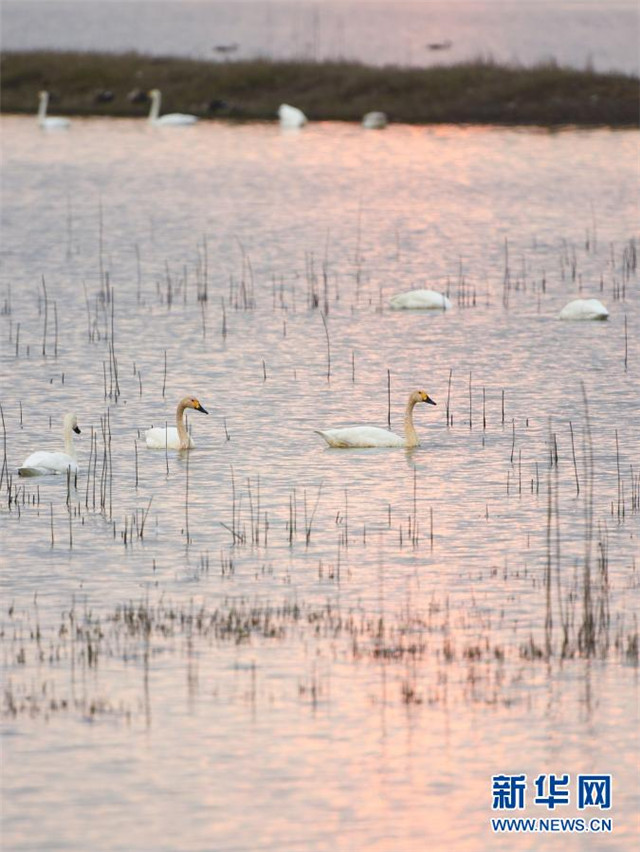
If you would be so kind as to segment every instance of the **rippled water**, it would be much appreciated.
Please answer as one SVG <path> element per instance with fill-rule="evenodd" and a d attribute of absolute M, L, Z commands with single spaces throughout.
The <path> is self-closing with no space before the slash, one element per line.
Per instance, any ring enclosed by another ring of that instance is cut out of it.
<path fill-rule="evenodd" d="M 4 0 L 2 44 L 4 49 L 59 49 L 113 51 L 135 50 L 153 55 L 175 55 L 201 58 L 244 59 L 266 56 L 278 59 L 300 58 L 325 59 L 345 58 L 372 64 L 429 65 L 492 58 L 497 61 L 529 64 L 554 60 L 563 65 L 638 73 L 639 10 L 632 0 L 494 0 L 334 0 L 205 0 L 176 1 L 154 0 Z"/>
<path fill-rule="evenodd" d="M 613 831 L 606 848 L 629 849 L 634 829 L 637 698 L 638 417 L 637 132 L 392 127 L 381 133 L 323 122 L 289 134 L 267 124 L 201 123 L 192 129 L 159 131 L 135 120 L 75 120 L 69 133 L 41 134 L 31 118 L 3 118 L 2 404 L 10 485 L 3 470 L 4 834 L 7 849 L 359 849 L 491 848 L 491 775 L 502 773 L 613 773 Z M 415 450 L 328 450 L 313 429 L 356 423 L 387 424 L 389 379 L 391 427 L 400 431 L 406 395 L 423 386 L 439 404 L 415 410 L 422 446 Z M 15 469 L 33 448 L 59 446 L 62 416 L 75 409 L 83 432 L 76 441 L 82 471 L 75 486 L 62 478 L 18 480 Z M 189 417 L 197 448 L 188 454 L 146 450 L 140 430 L 172 419 L 176 401 L 195 393 L 211 414 Z M 455 307 L 445 315 L 389 311 L 388 297 L 419 285 L 447 291 Z M 556 314 L 577 295 L 601 297 L 612 314 L 606 323 L 561 323 Z M 565 835 L 566 848 L 599 848 L 597 839 Z M 595 615 L 595 645 L 585 649 L 585 613 Z M 534 835 L 508 838 L 512 848 L 539 849 Z M 583 383 L 588 403 L 593 459 L 590 477 Z M 529 799 L 527 815 L 551 815 Z"/>

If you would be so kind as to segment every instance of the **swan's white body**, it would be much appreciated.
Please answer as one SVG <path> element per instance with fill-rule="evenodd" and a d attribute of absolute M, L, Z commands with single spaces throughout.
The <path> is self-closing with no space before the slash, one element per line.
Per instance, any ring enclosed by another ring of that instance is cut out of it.
<path fill-rule="evenodd" d="M 605 306 L 597 299 L 593 298 L 591 299 L 578 299 L 570 302 L 560 311 L 559 318 L 563 320 L 605 320 L 609 317 L 609 313 Z"/>
<path fill-rule="evenodd" d="M 208 413 L 196 398 L 186 397 L 179 402 L 176 412 L 176 427 L 153 427 L 145 432 L 145 441 L 148 448 L 155 449 L 175 449 L 179 450 L 192 449 L 195 445 L 186 428 L 184 420 L 184 412 L 187 407 L 208 415 Z"/>
<path fill-rule="evenodd" d="M 383 112 L 379 111 L 373 111 L 365 114 L 362 120 L 362 126 L 366 129 L 382 129 L 386 127 L 388 123 L 387 115 Z"/>
<path fill-rule="evenodd" d="M 281 127 L 290 128 L 298 128 L 304 126 L 307 122 L 307 118 L 301 110 L 295 107 L 285 104 L 281 104 L 278 110 L 278 115 Z"/>
<path fill-rule="evenodd" d="M 452 307 L 452 303 L 444 294 L 428 289 L 418 289 L 393 296 L 390 300 L 390 305 L 392 309 L 409 309 L 432 310 L 440 310 L 444 311 L 448 310 Z"/>
<path fill-rule="evenodd" d="M 20 476 L 32 476 L 56 474 L 66 474 L 68 470 L 73 474 L 77 473 L 79 469 L 73 441 L 73 432 L 80 433 L 75 414 L 67 414 L 64 419 L 64 430 L 65 452 L 37 451 L 28 456 L 18 470 Z"/>
<path fill-rule="evenodd" d="M 404 423 L 404 437 L 379 427 L 365 426 L 358 426 L 320 431 L 315 430 L 331 447 L 338 448 L 413 447 L 419 446 L 419 439 L 413 424 L 413 410 L 416 404 L 420 402 L 436 404 L 425 391 L 415 391 L 409 397 L 406 408 Z"/>
<path fill-rule="evenodd" d="M 187 114 L 177 113 L 171 113 L 161 116 L 159 115 L 161 103 L 161 92 L 157 88 L 149 92 L 151 99 L 151 106 L 148 119 L 155 126 L 186 126 L 195 124 L 198 120 L 196 116 Z"/>
<path fill-rule="evenodd" d="M 38 125 L 43 129 L 68 129 L 71 124 L 69 119 L 62 117 L 48 117 L 47 112 L 49 97 L 49 93 L 42 90 L 39 94 L 39 107 L 37 115 Z"/>

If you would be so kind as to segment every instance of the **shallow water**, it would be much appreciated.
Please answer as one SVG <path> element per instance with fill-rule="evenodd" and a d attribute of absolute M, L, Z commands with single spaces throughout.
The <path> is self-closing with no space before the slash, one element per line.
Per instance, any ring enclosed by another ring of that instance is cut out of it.
<path fill-rule="evenodd" d="M 4 0 L 3 9 L 2 47 L 6 50 L 60 49 L 117 52 L 132 50 L 151 55 L 187 56 L 202 59 L 251 59 L 264 56 L 277 59 L 348 59 L 375 65 L 425 65 L 458 63 L 482 58 L 527 65 L 548 61 L 579 68 L 592 67 L 599 71 L 614 70 L 637 74 L 639 22 L 637 6 L 632 0 L 418 0 L 322 0 L 189 0 L 108 0 Z"/>
<path fill-rule="evenodd" d="M 509 773 L 613 773 L 611 849 L 629 849 L 634 829 L 637 710 L 638 361 L 637 132 L 392 127 L 381 133 L 324 122 L 287 134 L 272 125 L 208 123 L 177 131 L 124 120 L 75 120 L 69 133 L 41 134 L 31 118 L 3 118 L 2 400 L 11 491 L 3 471 L 4 832 L 7 849 L 356 849 L 491 848 L 491 775 Z M 439 403 L 414 412 L 423 445 L 415 450 L 327 450 L 313 429 L 361 422 L 387 426 L 387 379 L 391 387 L 390 426 L 400 431 L 406 394 L 423 386 Z M 76 442 L 83 471 L 79 479 L 18 480 L 14 472 L 29 451 L 59 445 L 62 416 L 73 408 L 84 431 Z M 141 430 L 170 420 L 182 394 L 195 393 L 210 413 L 188 418 L 197 447 L 189 455 L 146 450 Z M 447 313 L 390 312 L 388 297 L 420 285 L 448 292 L 455 307 Z M 605 323 L 561 323 L 557 312 L 577 295 L 601 297 L 612 314 Z M 580 628 L 589 612 L 596 614 L 595 647 L 587 654 Z M 593 834 L 564 837 L 567 849 L 602 848 Z M 510 848 L 539 849 L 535 834 L 509 837 Z M 582 382 L 586 391 L 593 456 L 591 478 Z M 529 800 L 527 816 L 557 815 Z M 560 816 L 577 816 L 573 798 Z M 562 621 L 569 637 L 562 660 Z M 592 575 L 585 599 L 585 563 Z"/>

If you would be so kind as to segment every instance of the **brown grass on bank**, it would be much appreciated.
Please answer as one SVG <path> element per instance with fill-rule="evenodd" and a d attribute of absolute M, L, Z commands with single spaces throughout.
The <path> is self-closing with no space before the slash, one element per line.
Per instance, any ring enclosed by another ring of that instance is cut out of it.
<path fill-rule="evenodd" d="M 501 66 L 485 59 L 458 65 L 424 68 L 372 67 L 350 62 L 273 61 L 265 60 L 218 62 L 126 54 L 103 54 L 40 51 L 4 53 L 1 62 L 2 111 L 36 113 L 38 90 L 51 90 L 53 110 L 71 115 L 145 116 L 149 110 L 143 94 L 153 87 L 163 91 L 163 111 L 182 111 L 205 117 L 215 116 L 240 119 L 273 119 L 280 103 L 289 101 L 302 109 L 313 120 L 360 120 L 365 111 L 384 110 L 393 121 L 413 123 L 490 123 L 505 124 L 638 126 L 638 79 L 630 75 L 563 68 L 551 63 L 531 67 Z M 107 91 L 113 97 L 103 101 Z M 139 100 L 131 100 L 137 91 Z"/>

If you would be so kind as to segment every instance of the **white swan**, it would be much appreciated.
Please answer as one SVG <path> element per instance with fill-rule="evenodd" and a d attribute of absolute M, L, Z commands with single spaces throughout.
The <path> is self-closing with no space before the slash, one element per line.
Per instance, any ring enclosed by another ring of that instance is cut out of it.
<path fill-rule="evenodd" d="M 153 126 L 185 126 L 194 124 L 199 120 L 196 116 L 187 114 L 177 113 L 171 113 L 159 116 L 161 101 L 161 93 L 159 89 L 154 89 L 149 92 L 151 99 L 151 106 L 148 119 Z"/>
<path fill-rule="evenodd" d="M 147 447 L 154 449 L 176 449 L 181 450 L 194 448 L 195 444 L 187 431 L 184 421 L 184 410 L 190 408 L 205 414 L 209 413 L 195 397 L 184 397 L 178 404 L 176 412 L 176 427 L 154 427 L 145 431 L 145 439 Z"/>
<path fill-rule="evenodd" d="M 561 311 L 559 315 L 559 319 L 564 320 L 605 320 L 609 317 L 609 313 L 607 309 L 598 299 L 593 298 L 591 299 L 579 299 L 569 302 Z"/>
<path fill-rule="evenodd" d="M 382 428 L 367 426 L 360 426 L 326 430 L 315 430 L 331 447 L 342 448 L 402 447 L 411 448 L 419 446 L 419 439 L 413 424 L 413 410 L 416 404 L 421 402 L 436 405 L 435 401 L 424 391 L 418 390 L 410 394 L 405 411 L 404 426 L 404 437 Z"/>
<path fill-rule="evenodd" d="M 301 110 L 287 104 L 281 104 L 278 110 L 278 116 L 281 127 L 292 128 L 298 128 L 304 126 L 307 122 L 307 118 Z"/>
<path fill-rule="evenodd" d="M 40 91 L 38 96 L 39 98 L 39 106 L 37 116 L 38 125 L 44 129 L 66 129 L 70 127 L 71 123 L 69 119 L 62 117 L 47 117 L 47 111 L 50 94 L 46 91 Z"/>
<path fill-rule="evenodd" d="M 52 474 L 66 474 L 69 469 L 73 475 L 79 471 L 73 440 L 73 433 L 81 434 L 77 422 L 76 414 L 69 413 L 64 417 L 64 432 L 65 452 L 37 451 L 28 456 L 18 470 L 20 476 L 34 476 Z"/>
<path fill-rule="evenodd" d="M 396 295 L 391 298 L 389 304 L 392 309 L 409 309 L 432 310 L 440 310 L 445 311 L 451 309 L 452 305 L 451 301 L 443 294 L 429 289 L 418 289 Z"/>
<path fill-rule="evenodd" d="M 386 127 L 388 123 L 387 115 L 383 112 L 379 111 L 373 111 L 365 114 L 362 120 L 362 126 L 366 129 L 382 129 Z"/>

